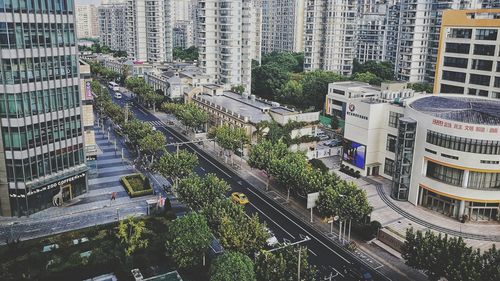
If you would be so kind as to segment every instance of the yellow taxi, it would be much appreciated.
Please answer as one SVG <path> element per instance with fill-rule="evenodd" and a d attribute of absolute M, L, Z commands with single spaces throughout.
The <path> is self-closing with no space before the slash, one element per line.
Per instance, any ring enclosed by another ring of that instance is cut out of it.
<path fill-rule="evenodd" d="M 241 205 L 244 205 L 249 203 L 249 201 L 245 194 L 244 194 L 240 192 L 233 192 L 231 195 L 231 199 L 232 201 Z"/>

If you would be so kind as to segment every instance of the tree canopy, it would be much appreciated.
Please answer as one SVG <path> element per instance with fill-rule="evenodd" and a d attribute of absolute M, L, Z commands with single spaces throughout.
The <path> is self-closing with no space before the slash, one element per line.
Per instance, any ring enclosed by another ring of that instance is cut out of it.
<path fill-rule="evenodd" d="M 247 256 L 237 252 L 226 252 L 218 257 L 211 266 L 210 271 L 210 281 L 226 281 L 230 280 L 247 281 L 256 281 L 253 263 L 251 259 Z"/>
<path fill-rule="evenodd" d="M 168 254 L 180 268 L 191 268 L 201 264 L 203 260 L 203 257 L 207 251 L 212 240 L 212 234 L 204 217 L 198 213 L 192 212 L 184 216 L 173 221 L 168 228 L 166 243 L 166 249 Z"/>
<path fill-rule="evenodd" d="M 175 47 L 173 50 L 173 56 L 174 60 L 178 60 L 193 61 L 198 60 L 199 54 L 198 50 L 195 46 L 191 46 L 186 49 L 178 48 L 180 47 Z"/>

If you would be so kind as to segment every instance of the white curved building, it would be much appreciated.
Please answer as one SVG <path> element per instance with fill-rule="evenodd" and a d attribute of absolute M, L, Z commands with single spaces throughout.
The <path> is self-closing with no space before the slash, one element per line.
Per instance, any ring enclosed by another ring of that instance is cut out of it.
<path fill-rule="evenodd" d="M 410 189 L 408 195 L 408 199 L 411 203 L 421 205 L 452 217 L 460 218 L 464 215 L 473 220 L 487 220 L 498 219 L 499 214 L 500 190 L 500 101 L 482 98 L 476 98 L 460 96 L 437 96 L 433 95 L 417 99 L 406 108 L 405 117 L 416 121 L 416 128 Z M 396 183 L 393 187 L 393 197 L 398 191 L 398 186 Z M 400 121 L 400 130 L 404 127 Z"/>
<path fill-rule="evenodd" d="M 341 83 L 332 83 L 327 104 L 342 106 L 335 112 L 340 112 L 345 120 L 345 124 L 342 159 L 345 165 L 364 176 L 382 176 L 392 181 L 391 195 L 394 199 L 405 201 L 428 208 L 454 218 L 487 221 L 499 220 L 500 196 L 500 100 L 459 95 L 427 95 L 415 93 L 404 89 L 399 91 L 374 91 L 372 87 L 366 86 L 370 95 L 354 95 Z M 357 85 L 357 90 L 363 86 Z"/>

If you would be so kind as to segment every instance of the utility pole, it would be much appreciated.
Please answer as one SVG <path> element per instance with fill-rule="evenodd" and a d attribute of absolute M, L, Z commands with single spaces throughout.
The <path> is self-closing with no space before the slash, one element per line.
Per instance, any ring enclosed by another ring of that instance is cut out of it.
<path fill-rule="evenodd" d="M 128 121 L 128 115 L 129 103 L 127 103 L 129 102 L 125 103 L 125 125 Z"/>
<path fill-rule="evenodd" d="M 299 248 L 298 263 L 298 273 L 297 271 L 298 276 L 297 280 L 299 281 L 301 280 L 300 277 L 300 272 L 301 256 L 301 247 L 299 244 Z"/>

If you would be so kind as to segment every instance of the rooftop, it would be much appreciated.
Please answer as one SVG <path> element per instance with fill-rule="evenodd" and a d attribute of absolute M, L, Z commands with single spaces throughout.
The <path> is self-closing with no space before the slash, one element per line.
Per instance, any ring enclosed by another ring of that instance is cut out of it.
<path fill-rule="evenodd" d="M 432 95 L 415 100 L 410 105 L 413 109 L 436 117 L 448 120 L 473 124 L 490 125 L 500 125 L 500 100 L 496 100 L 483 98 L 477 98 L 458 96 L 440 96 Z"/>

